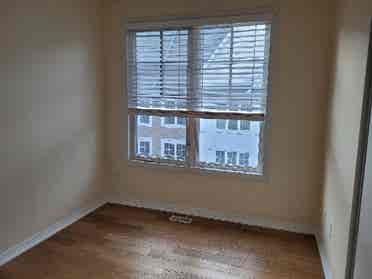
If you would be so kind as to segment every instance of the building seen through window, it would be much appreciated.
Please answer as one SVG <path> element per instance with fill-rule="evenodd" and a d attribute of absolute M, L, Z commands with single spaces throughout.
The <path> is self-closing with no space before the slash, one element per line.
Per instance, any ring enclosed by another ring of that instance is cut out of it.
<path fill-rule="evenodd" d="M 255 168 L 259 165 L 260 134 L 262 127 L 262 122 L 256 121 L 230 120 L 208 119 L 198 119 L 199 125 L 198 134 L 199 144 L 197 161 L 202 165 L 213 165 L 213 167 L 236 166 Z M 186 119 L 181 117 L 173 117 L 172 122 L 168 117 L 152 116 L 151 126 L 142 126 L 140 123 L 137 127 L 138 156 L 145 157 L 149 159 L 177 161 L 186 161 L 187 157 L 186 134 Z M 138 123 L 142 122 L 142 117 L 138 116 Z M 228 122 L 232 123 L 229 128 Z M 166 123 L 170 125 L 163 125 Z"/>

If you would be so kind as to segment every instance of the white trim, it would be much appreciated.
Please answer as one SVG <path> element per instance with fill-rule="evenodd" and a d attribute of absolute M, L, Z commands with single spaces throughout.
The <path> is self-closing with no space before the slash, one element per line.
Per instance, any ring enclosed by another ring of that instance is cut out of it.
<path fill-rule="evenodd" d="M 137 141 L 137 150 L 139 155 L 141 155 L 140 150 L 140 146 L 141 142 L 144 142 L 149 143 L 149 154 L 147 155 L 151 156 L 152 154 L 152 137 L 139 137 Z M 136 154 L 136 151 L 132 151 L 135 152 Z"/>
<path fill-rule="evenodd" d="M 185 140 L 181 139 L 167 138 L 162 138 L 161 141 L 161 156 L 164 157 L 165 155 L 165 144 L 170 144 L 174 145 L 174 153 L 173 155 L 176 160 L 177 154 L 177 145 L 179 144 L 187 146 Z"/>
<path fill-rule="evenodd" d="M 188 167 L 183 164 L 174 164 L 179 161 L 171 161 L 167 160 L 163 161 L 148 161 L 133 159 L 132 161 L 131 159 L 126 161 L 126 163 L 129 167 L 138 168 L 143 168 L 147 169 L 151 171 L 156 169 L 157 172 L 163 171 L 170 172 L 178 172 L 194 174 L 203 175 L 212 175 L 224 177 L 229 176 L 239 177 L 240 178 L 246 180 L 248 179 L 250 182 L 255 181 L 259 183 L 267 183 L 267 177 L 261 174 L 252 172 L 244 172 L 225 170 L 213 168 Z"/>
<path fill-rule="evenodd" d="M 146 202 L 138 200 L 130 199 L 125 200 L 121 200 L 111 201 L 113 203 L 119 204 L 127 206 L 148 209 L 181 214 L 198 217 L 227 222 L 235 223 L 252 226 L 265 228 L 285 231 L 309 235 L 314 235 L 315 231 L 314 227 L 309 225 L 303 224 L 297 224 L 278 222 L 267 218 L 247 217 L 239 217 L 225 214 L 220 212 L 216 212 L 208 209 L 198 208 L 182 208 L 175 205 L 152 202 Z"/>
<path fill-rule="evenodd" d="M 329 263 L 325 252 L 325 248 L 322 241 L 320 236 L 319 233 L 316 233 L 315 236 L 320 256 L 323 269 L 323 271 L 325 279 L 331 279 L 333 278 Z"/>
<path fill-rule="evenodd" d="M 179 128 L 186 129 L 186 123 L 185 125 L 179 124 L 177 123 L 179 118 L 183 118 L 184 117 L 172 116 L 163 116 L 165 117 L 161 117 L 161 127 L 168 128 Z M 173 123 L 175 124 L 166 124 L 165 121 L 166 117 L 173 117 L 175 122 Z M 185 119 L 186 121 L 186 118 Z"/>
<path fill-rule="evenodd" d="M 137 121 L 137 125 L 139 126 L 152 127 L 152 116 L 149 116 L 149 123 L 147 123 L 141 122 L 141 116 L 144 116 L 142 115 L 138 115 Z"/>
<path fill-rule="evenodd" d="M 44 230 L 35 234 L 29 238 L 19 243 L 0 253 L 0 267 L 34 247 L 40 243 L 46 240 L 65 228 L 92 212 L 108 202 L 105 199 L 100 201 L 96 202 L 87 207 L 74 210 L 71 215 L 50 226 Z"/>

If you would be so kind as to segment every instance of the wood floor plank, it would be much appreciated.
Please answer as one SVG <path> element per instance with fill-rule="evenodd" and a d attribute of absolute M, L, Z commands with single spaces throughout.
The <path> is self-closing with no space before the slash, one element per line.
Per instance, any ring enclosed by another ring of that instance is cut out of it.
<path fill-rule="evenodd" d="M 320 259 L 314 238 L 306 235 L 257 228 L 199 218 L 194 218 L 193 223 L 189 225 L 168 222 L 168 213 L 107 204 L 6 265 L 0 268 L 0 279 L 77 279 L 81 278 L 102 279 L 244 279 L 323 279 Z"/>

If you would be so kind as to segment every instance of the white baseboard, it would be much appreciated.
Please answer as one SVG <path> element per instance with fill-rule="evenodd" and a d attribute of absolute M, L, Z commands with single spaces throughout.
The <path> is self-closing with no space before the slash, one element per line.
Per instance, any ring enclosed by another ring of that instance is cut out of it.
<path fill-rule="evenodd" d="M 228 215 L 222 213 L 200 208 L 182 208 L 176 205 L 159 203 L 139 201 L 140 200 L 119 200 L 110 202 L 114 203 L 133 207 L 157 210 L 166 212 L 177 213 L 192 216 L 205 218 L 214 220 L 223 221 L 234 223 L 265 228 L 280 230 L 304 234 L 310 235 L 314 235 L 315 231 L 312 226 L 300 224 L 282 223 L 272 220 L 261 218 L 251 217 L 239 217 Z"/>
<path fill-rule="evenodd" d="M 25 252 L 32 248 L 38 244 L 44 241 L 63 229 L 82 218 L 103 205 L 108 202 L 104 201 L 100 201 L 94 203 L 87 207 L 75 210 L 73 212 L 70 216 L 63 219 L 51 226 L 16 245 L 0 253 L 0 267 Z"/>
<path fill-rule="evenodd" d="M 315 235 L 318 248 L 322 264 L 325 279 L 331 279 L 333 278 L 329 264 L 326 255 L 324 246 L 320 236 L 319 233 L 316 233 Z"/>

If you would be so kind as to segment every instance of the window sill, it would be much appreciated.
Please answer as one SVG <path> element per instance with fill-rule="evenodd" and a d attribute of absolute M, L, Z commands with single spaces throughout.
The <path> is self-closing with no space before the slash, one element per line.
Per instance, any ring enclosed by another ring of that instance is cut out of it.
<path fill-rule="evenodd" d="M 223 170 L 208 168 L 190 167 L 186 167 L 183 165 L 179 165 L 163 163 L 151 162 L 144 161 L 138 160 L 128 160 L 127 163 L 129 167 L 148 169 L 156 169 L 160 171 L 166 171 L 177 172 L 177 171 L 189 174 L 208 175 L 213 175 L 221 177 L 235 177 L 247 179 L 253 181 L 260 182 L 262 183 L 267 182 L 267 177 L 263 174 L 251 172 L 231 171 L 227 170 Z"/>

